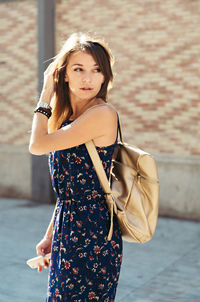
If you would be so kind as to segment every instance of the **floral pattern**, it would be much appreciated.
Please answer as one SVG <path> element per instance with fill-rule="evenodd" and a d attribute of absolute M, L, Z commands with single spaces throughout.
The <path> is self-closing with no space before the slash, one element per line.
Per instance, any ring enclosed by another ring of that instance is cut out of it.
<path fill-rule="evenodd" d="M 122 258 L 122 242 L 121 233 L 117 221 L 116 216 L 114 216 L 114 231 L 111 241 L 107 241 L 107 237 L 110 224 L 110 218 L 103 190 L 100 185 L 96 172 L 86 148 L 84 144 L 78 146 L 60 151 L 51 152 L 49 156 L 49 163 L 50 171 L 53 187 L 57 196 L 57 203 L 54 220 L 53 229 L 52 249 L 48 281 L 48 289 L 46 302 L 58 302 L 62 301 L 79 302 L 97 301 L 102 302 L 113 302 L 115 297 L 119 277 Z M 104 147 L 96 147 L 103 164 L 106 173 L 109 178 L 112 156 L 117 140 L 114 144 Z M 67 120 L 63 125 L 69 124 L 71 121 Z"/>

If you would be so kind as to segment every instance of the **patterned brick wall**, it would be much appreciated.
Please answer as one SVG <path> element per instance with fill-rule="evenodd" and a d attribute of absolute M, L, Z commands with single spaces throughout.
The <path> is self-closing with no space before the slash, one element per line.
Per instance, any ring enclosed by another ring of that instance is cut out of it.
<path fill-rule="evenodd" d="M 20 1 L 0 3 L 0 32 L 1 37 L 0 74 L 1 74 L 0 81 L 1 90 L 0 95 L 0 118 L 1 122 L 0 133 L 0 144 L 17 145 L 23 145 L 28 143 L 30 134 L 27 132 L 31 129 L 32 115 L 33 110 L 37 97 L 37 1 L 28 0 L 30 1 Z"/>
<path fill-rule="evenodd" d="M 116 75 L 115 84 L 111 94 L 111 101 L 120 112 L 125 137 L 128 142 L 138 145 L 153 153 L 170 153 L 188 155 L 200 155 L 200 73 L 199 69 L 200 63 L 200 1 L 180 0 L 168 0 L 162 1 L 151 0 L 145 1 L 133 0 L 87 0 L 83 1 L 75 0 L 59 0 L 57 4 L 57 27 L 56 31 L 57 37 L 57 49 L 59 49 L 61 41 L 74 31 L 87 31 L 96 32 L 104 37 L 108 41 L 116 59 L 115 71 Z"/>
<path fill-rule="evenodd" d="M 116 75 L 113 89 L 110 96 L 111 101 L 119 111 L 123 127 L 124 136 L 127 141 L 154 153 L 169 153 L 181 155 L 200 155 L 200 89 L 199 85 L 200 71 L 200 2 L 196 0 L 168 0 L 164 1 L 158 0 L 143 1 L 139 0 L 87 0 L 83 1 L 73 0 L 56 0 L 56 24 L 57 50 L 60 48 L 62 41 L 75 31 L 88 31 L 95 32 L 104 37 L 109 44 L 116 59 L 115 70 Z M 4 144 L 19 145 L 28 144 L 29 136 L 27 132 L 31 127 L 32 113 L 37 95 L 37 1 L 28 0 L 0 4 L 2 54 L 0 58 L 1 74 L 1 84 L 0 117 L 1 121 L 0 142 Z"/>

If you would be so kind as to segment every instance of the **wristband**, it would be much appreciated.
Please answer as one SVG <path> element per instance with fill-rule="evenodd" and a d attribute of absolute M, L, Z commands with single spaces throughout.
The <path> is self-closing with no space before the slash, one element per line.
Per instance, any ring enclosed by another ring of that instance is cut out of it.
<path fill-rule="evenodd" d="M 41 107 L 37 108 L 34 110 L 34 113 L 38 112 L 43 114 L 44 115 L 48 117 L 48 120 L 51 116 L 51 114 L 52 114 L 50 109 L 46 109 Z"/>
<path fill-rule="evenodd" d="M 37 105 L 37 108 L 42 107 L 43 108 L 52 110 L 51 106 L 47 103 L 45 102 L 39 101 Z"/>

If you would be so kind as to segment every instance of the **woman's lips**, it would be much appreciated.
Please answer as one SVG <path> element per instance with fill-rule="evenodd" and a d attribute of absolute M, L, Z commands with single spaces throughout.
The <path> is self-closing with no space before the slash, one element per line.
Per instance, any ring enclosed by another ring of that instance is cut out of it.
<path fill-rule="evenodd" d="M 79 89 L 86 91 L 93 90 L 93 88 L 89 87 L 83 87 Z"/>

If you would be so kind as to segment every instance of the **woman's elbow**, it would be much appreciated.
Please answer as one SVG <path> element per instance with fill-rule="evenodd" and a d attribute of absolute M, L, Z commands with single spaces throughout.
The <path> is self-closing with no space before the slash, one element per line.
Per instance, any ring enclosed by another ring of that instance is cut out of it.
<path fill-rule="evenodd" d="M 31 142 L 30 141 L 29 148 L 29 152 L 34 155 L 42 155 L 46 153 L 42 152 L 41 148 L 39 148 L 39 146 Z"/>

